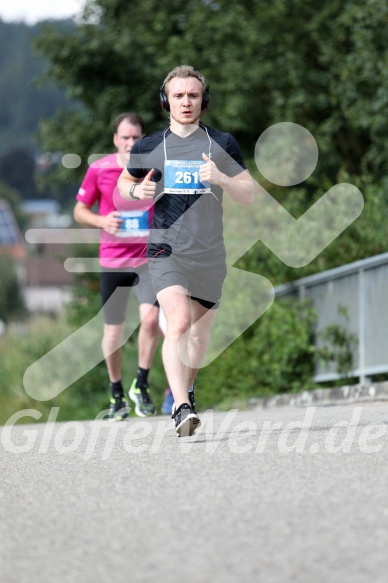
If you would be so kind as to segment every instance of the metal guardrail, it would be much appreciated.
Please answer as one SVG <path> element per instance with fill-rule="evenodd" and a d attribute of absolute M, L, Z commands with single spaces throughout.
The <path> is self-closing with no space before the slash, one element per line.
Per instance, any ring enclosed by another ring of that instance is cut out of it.
<path fill-rule="evenodd" d="M 331 324 L 338 324 L 357 337 L 358 342 L 353 354 L 353 368 L 347 376 L 359 377 L 361 384 L 365 384 L 370 376 L 388 372 L 388 252 L 310 276 L 275 288 L 275 297 L 290 296 L 301 299 L 307 299 L 316 310 L 318 318 L 316 330 L 317 334 Z M 320 363 L 317 367 L 314 381 L 319 382 L 331 381 L 341 378 L 331 365 Z M 339 311 L 341 307 L 347 308 L 348 320 L 344 320 Z M 317 336 L 317 347 L 320 342 Z"/>

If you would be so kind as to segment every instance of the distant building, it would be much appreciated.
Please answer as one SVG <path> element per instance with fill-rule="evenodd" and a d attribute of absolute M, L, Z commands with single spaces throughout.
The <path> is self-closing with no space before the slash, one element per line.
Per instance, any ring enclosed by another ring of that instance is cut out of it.
<path fill-rule="evenodd" d="M 64 228 L 69 227 L 72 223 L 72 218 L 69 214 L 60 214 L 60 206 L 57 201 L 46 199 L 33 199 L 29 200 L 22 201 L 22 208 L 24 212 L 29 218 L 29 228 Z"/>
<path fill-rule="evenodd" d="M 27 243 L 24 236 L 21 232 L 12 209 L 8 201 L 0 199 L 0 253 L 6 253 L 14 259 L 17 273 L 27 309 L 32 312 L 59 312 L 71 298 L 72 294 L 73 275 L 64 269 L 64 262 L 69 252 L 67 246 L 63 244 L 51 244 L 41 243 L 34 245 Z M 65 228 L 71 225 L 71 216 L 60 214 L 60 206 L 56 201 L 48 200 L 30 200 L 23 202 L 22 206 L 25 213 L 29 218 L 29 228 Z"/>
<path fill-rule="evenodd" d="M 75 277 L 64 268 L 64 262 L 68 255 L 68 245 L 61 243 L 47 243 L 42 242 L 35 244 L 28 244 L 29 253 L 25 266 L 25 280 L 24 295 L 27 308 L 32 312 L 59 312 L 72 296 L 72 285 Z M 22 202 L 23 210 L 29 219 L 28 229 L 61 229 L 69 227 L 72 223 L 72 218 L 68 215 L 60 214 L 60 206 L 57 201 L 46 199 L 32 199 Z"/>

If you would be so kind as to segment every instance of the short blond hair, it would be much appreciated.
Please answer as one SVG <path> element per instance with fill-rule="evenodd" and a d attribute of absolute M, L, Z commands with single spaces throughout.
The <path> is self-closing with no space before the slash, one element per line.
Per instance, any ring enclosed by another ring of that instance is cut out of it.
<path fill-rule="evenodd" d="M 191 66 L 189 65 L 182 65 L 176 67 L 171 71 L 167 75 L 162 85 L 162 90 L 166 91 L 166 85 L 174 78 L 188 78 L 193 77 L 200 81 L 201 85 L 202 85 L 203 93 L 205 93 L 207 86 L 206 82 L 205 77 Z"/>

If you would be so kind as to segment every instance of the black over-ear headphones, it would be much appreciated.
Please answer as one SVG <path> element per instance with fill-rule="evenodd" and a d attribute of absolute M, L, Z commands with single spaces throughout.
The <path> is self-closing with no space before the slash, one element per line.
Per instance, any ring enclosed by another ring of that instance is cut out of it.
<path fill-rule="evenodd" d="M 162 109 L 168 112 L 170 111 L 170 107 L 164 85 L 163 84 L 160 88 L 160 101 Z M 210 96 L 210 86 L 206 84 L 205 90 L 203 94 L 201 106 L 201 111 L 206 110 L 207 110 L 209 104 Z"/>

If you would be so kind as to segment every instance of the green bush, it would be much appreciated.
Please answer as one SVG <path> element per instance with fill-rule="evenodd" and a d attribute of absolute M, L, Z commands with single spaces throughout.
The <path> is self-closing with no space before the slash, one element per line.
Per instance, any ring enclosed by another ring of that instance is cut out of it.
<path fill-rule="evenodd" d="M 0 424 L 4 423 L 12 414 L 23 409 L 30 408 L 36 409 L 44 414 L 39 421 L 44 421 L 47 417 L 51 407 L 59 407 L 58 420 L 81 419 L 93 419 L 97 413 L 108 406 L 107 391 L 107 384 L 104 368 L 100 365 L 91 370 L 82 378 L 56 397 L 47 401 L 41 401 L 31 398 L 26 392 L 23 385 L 23 378 L 27 369 L 71 334 L 74 330 L 63 317 L 59 318 L 51 318 L 43 316 L 33 318 L 24 324 L 22 328 L 8 329 L 6 333 L 0 340 L 0 348 L 3 355 L 3 368 L 0 380 Z M 47 377 L 41 380 L 49 385 L 56 381 L 52 377 L 52 373 L 48 373 Z"/>
<path fill-rule="evenodd" d="M 336 324 L 330 324 L 320 332 L 319 336 L 322 346 L 317 350 L 318 357 L 325 365 L 334 364 L 336 367 L 336 372 L 342 377 L 333 383 L 337 386 L 352 381 L 350 374 L 353 368 L 354 353 L 358 345 L 358 339 L 357 335 L 349 331 L 349 316 L 348 309 L 343 306 L 338 306 L 338 313 L 342 318 L 344 322 L 343 326 Z"/>
<path fill-rule="evenodd" d="M 7 323 L 11 320 L 24 316 L 26 313 L 24 302 L 21 292 L 20 286 L 16 271 L 14 259 L 8 254 L 0 254 L 0 279 L 1 283 L 0 290 L 0 319 Z"/>
<path fill-rule="evenodd" d="M 198 379 L 198 402 L 202 408 L 218 406 L 227 407 L 235 404 L 239 406 L 250 397 L 263 397 L 282 392 L 293 392 L 315 388 L 313 379 L 315 361 L 314 328 L 316 317 L 315 310 L 305 303 L 300 303 L 290 300 L 276 301 L 266 313 L 209 366 L 200 371 Z"/>
<path fill-rule="evenodd" d="M 45 419 L 51 407 L 58 405 L 58 400 L 54 400 L 45 402 L 37 401 L 28 396 L 24 389 L 23 382 L 24 373 L 29 367 L 69 334 L 71 330 L 67 324 L 61 320 L 43 316 L 39 316 L 15 327 L 9 327 L 0 339 L 0 349 L 2 356 L 2 373 L 0 377 L 0 424 L 4 424 L 11 415 L 23 409 L 30 408 L 39 410 L 44 416 L 41 420 Z M 47 384 L 52 380 L 47 377 Z"/>

